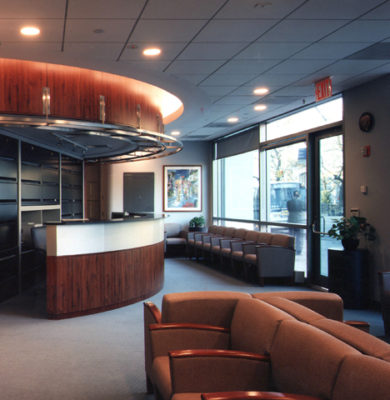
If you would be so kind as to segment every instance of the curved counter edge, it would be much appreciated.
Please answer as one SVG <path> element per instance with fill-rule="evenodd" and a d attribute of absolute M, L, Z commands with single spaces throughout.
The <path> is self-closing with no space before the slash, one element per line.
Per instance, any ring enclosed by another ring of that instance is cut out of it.
<path fill-rule="evenodd" d="M 62 319 L 101 312 L 121 307 L 143 300 L 157 293 L 162 289 L 164 281 L 164 240 L 155 241 L 163 234 L 161 221 L 156 220 L 154 228 L 148 223 L 149 228 L 158 231 L 154 236 L 155 243 L 149 244 L 150 238 L 146 238 L 145 245 L 133 246 L 140 243 L 138 238 L 135 243 L 129 240 L 129 248 L 111 251 L 106 247 L 101 251 L 92 253 L 89 248 L 83 253 L 74 254 L 72 250 L 66 255 L 47 255 L 46 279 L 47 283 L 47 299 L 46 304 L 47 314 L 50 319 Z M 139 224 L 127 224 L 129 238 L 137 236 Z M 81 232 L 90 231 L 83 226 L 79 226 Z M 112 234 L 111 227 L 106 233 Z M 123 224 L 114 224 L 118 227 Z M 121 234 L 124 228 L 120 228 Z"/>

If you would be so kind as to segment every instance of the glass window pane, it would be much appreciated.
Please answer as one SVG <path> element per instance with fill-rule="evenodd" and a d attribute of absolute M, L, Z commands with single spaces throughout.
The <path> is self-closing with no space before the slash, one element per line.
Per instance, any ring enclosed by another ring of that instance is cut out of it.
<path fill-rule="evenodd" d="M 283 118 L 281 118 L 266 124 L 266 136 L 267 140 L 270 140 L 311 129 L 329 124 L 335 122 L 341 121 L 343 118 L 343 101 L 341 97 L 336 99 L 323 103 L 317 105 Z"/>
<path fill-rule="evenodd" d="M 269 150 L 266 151 L 267 172 L 266 177 L 266 197 L 262 199 L 266 202 L 266 221 L 271 222 L 298 224 L 306 225 L 306 142 L 302 142 Z"/>
<path fill-rule="evenodd" d="M 247 153 L 225 158 L 220 160 L 221 187 L 220 205 L 219 209 L 221 217 L 227 218 L 253 220 L 258 217 L 258 200 L 259 174 L 258 151 L 256 150 Z"/>

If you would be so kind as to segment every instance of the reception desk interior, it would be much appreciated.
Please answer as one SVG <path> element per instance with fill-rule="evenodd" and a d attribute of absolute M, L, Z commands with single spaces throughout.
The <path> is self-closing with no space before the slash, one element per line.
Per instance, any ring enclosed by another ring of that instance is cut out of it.
<path fill-rule="evenodd" d="M 146 217 L 114 220 L 102 222 L 71 222 L 47 224 L 46 229 L 47 255 L 46 277 L 47 287 L 47 312 L 49 317 L 58 319 L 100 312 L 124 306 L 142 300 L 155 294 L 162 288 L 164 279 L 164 217 L 155 215 Z"/>

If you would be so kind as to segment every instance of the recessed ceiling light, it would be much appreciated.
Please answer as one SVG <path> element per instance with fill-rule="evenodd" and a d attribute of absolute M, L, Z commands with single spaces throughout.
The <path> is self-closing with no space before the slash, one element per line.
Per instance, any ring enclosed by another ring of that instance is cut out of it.
<path fill-rule="evenodd" d="M 269 89 L 265 87 L 259 87 L 255 89 L 254 89 L 253 93 L 257 95 L 261 95 L 266 94 L 269 92 Z"/>
<path fill-rule="evenodd" d="M 21 30 L 20 31 L 22 35 L 29 36 L 35 36 L 40 34 L 40 29 L 36 27 L 32 26 L 28 26 L 21 28 Z"/>
<path fill-rule="evenodd" d="M 254 106 L 254 110 L 258 111 L 262 111 L 268 108 L 267 107 L 265 104 L 258 104 Z"/>
<path fill-rule="evenodd" d="M 161 53 L 161 49 L 157 48 L 148 48 L 144 50 L 143 53 L 146 56 L 156 56 L 160 54 Z"/>
<path fill-rule="evenodd" d="M 182 133 L 179 131 L 172 131 L 171 134 L 173 136 L 178 136 Z"/>
<path fill-rule="evenodd" d="M 239 118 L 237 117 L 231 117 L 227 119 L 227 122 L 232 123 L 238 122 Z"/>

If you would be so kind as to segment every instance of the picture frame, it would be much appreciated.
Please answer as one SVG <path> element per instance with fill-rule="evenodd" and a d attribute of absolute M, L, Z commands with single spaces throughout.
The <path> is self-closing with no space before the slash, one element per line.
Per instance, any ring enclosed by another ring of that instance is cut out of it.
<path fill-rule="evenodd" d="M 198 165 L 163 165 L 163 210 L 166 212 L 198 212 L 202 210 L 202 166 Z"/>

